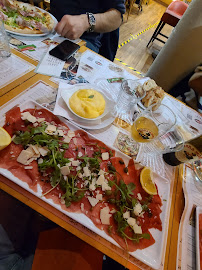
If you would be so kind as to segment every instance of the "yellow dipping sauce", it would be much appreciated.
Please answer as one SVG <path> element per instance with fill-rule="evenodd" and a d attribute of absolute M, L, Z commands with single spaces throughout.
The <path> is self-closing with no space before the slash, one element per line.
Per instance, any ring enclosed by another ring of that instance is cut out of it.
<path fill-rule="evenodd" d="M 105 100 L 101 93 L 95 90 L 89 89 L 82 89 L 77 91 L 70 97 L 69 102 L 70 107 L 74 113 L 75 112 L 78 115 L 82 117 L 90 119 L 95 118 L 99 116 L 104 113 L 105 107 Z"/>

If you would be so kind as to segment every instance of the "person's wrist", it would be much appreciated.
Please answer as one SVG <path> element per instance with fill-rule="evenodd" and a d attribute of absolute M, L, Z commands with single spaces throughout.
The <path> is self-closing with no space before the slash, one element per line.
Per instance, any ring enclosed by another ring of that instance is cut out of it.
<path fill-rule="evenodd" d="M 82 19 L 83 23 L 83 26 L 84 32 L 88 30 L 90 26 L 88 19 L 88 18 L 87 14 L 83 14 L 81 15 L 80 15 Z"/>

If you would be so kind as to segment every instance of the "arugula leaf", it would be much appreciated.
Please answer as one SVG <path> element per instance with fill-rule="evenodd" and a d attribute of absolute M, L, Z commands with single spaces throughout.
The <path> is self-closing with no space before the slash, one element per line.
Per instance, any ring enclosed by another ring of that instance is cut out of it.
<path fill-rule="evenodd" d="M 117 211 L 113 216 L 115 220 L 116 221 L 118 226 L 117 230 L 120 235 L 124 238 L 125 236 L 124 230 L 129 226 L 127 222 L 123 217 L 123 214 L 119 211 Z"/>
<path fill-rule="evenodd" d="M 26 131 L 23 133 L 24 132 L 20 132 L 19 136 L 16 136 L 13 140 L 14 143 L 17 144 L 22 144 L 24 146 L 28 145 L 30 142 L 32 138 L 31 134 L 29 133 L 31 132 Z"/>
<path fill-rule="evenodd" d="M 138 201 L 136 198 L 133 198 L 132 201 L 132 207 L 134 208 Z"/>
<path fill-rule="evenodd" d="M 61 177 L 62 176 L 59 168 L 57 169 L 55 169 L 52 174 L 50 180 L 51 185 L 52 187 L 56 186 L 56 183 L 57 185 L 59 181 L 60 183 Z"/>
<path fill-rule="evenodd" d="M 146 239 L 150 239 L 150 234 L 146 233 L 145 233 L 141 235 L 142 237 L 142 238 Z"/>
<path fill-rule="evenodd" d="M 136 187 L 136 185 L 135 184 L 131 182 L 131 184 L 130 182 L 127 186 L 127 197 L 130 198 L 131 196 L 129 195 L 134 195 L 134 193 L 132 192 Z"/>
<path fill-rule="evenodd" d="M 34 134 L 42 133 L 43 135 L 47 134 L 45 132 L 45 130 L 47 126 L 46 124 L 42 123 L 42 126 L 39 126 L 35 128 L 32 128 L 30 133 L 32 134 L 30 135 L 36 135 Z"/>
<path fill-rule="evenodd" d="M 81 200 L 84 196 L 85 194 L 84 190 L 81 189 L 81 190 L 77 188 L 75 184 L 75 180 L 77 176 L 77 175 L 75 176 L 69 176 L 67 181 L 65 181 L 65 184 L 62 180 L 60 183 L 60 187 L 62 183 L 62 187 L 63 191 L 65 188 L 65 193 L 62 197 L 65 201 L 66 208 L 67 206 L 68 208 L 71 204 L 71 202 L 77 202 Z"/>
<path fill-rule="evenodd" d="M 61 145 L 60 144 L 60 148 L 64 149 L 68 149 L 69 148 L 69 144 L 66 143 Z"/>
<path fill-rule="evenodd" d="M 91 169 L 95 169 L 99 170 L 100 169 L 100 165 L 101 159 L 100 161 L 97 157 L 93 157 L 83 156 L 84 157 L 80 157 L 80 159 L 83 159 L 83 164 L 82 162 L 81 167 L 85 167 L 87 164 L 88 162 Z"/>

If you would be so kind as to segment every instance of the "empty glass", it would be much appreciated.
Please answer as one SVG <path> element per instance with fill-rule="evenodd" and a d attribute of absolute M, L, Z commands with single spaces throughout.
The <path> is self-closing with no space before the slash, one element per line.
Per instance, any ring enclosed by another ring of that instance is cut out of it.
<path fill-rule="evenodd" d="M 141 88 L 143 87 L 138 87 L 141 85 L 138 80 L 133 80 L 127 79 L 129 80 L 125 80 L 122 82 L 120 91 L 118 95 L 117 101 L 113 112 L 115 116 L 120 118 L 129 123 L 132 124 L 132 116 L 134 112 L 135 105 L 145 96 L 145 91 Z"/>

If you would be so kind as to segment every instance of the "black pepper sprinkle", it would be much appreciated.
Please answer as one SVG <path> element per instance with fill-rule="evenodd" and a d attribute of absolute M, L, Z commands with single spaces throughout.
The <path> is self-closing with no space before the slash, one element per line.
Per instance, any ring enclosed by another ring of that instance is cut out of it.
<path fill-rule="evenodd" d="M 8 126 L 11 124 L 8 122 L 5 124 Z"/>
<path fill-rule="evenodd" d="M 124 169 L 125 174 L 126 173 L 128 173 L 128 168 L 126 166 Z"/>
<path fill-rule="evenodd" d="M 125 163 L 121 160 L 119 160 L 119 163 L 123 165 Z"/>
<path fill-rule="evenodd" d="M 149 209 L 147 210 L 149 218 L 153 217 L 152 216 L 152 214 L 151 209 L 147 208 Z"/>

